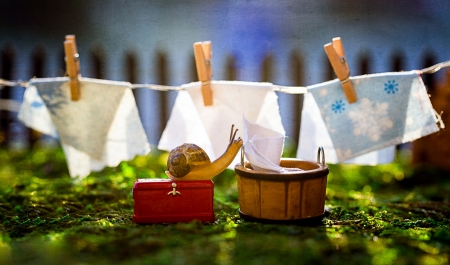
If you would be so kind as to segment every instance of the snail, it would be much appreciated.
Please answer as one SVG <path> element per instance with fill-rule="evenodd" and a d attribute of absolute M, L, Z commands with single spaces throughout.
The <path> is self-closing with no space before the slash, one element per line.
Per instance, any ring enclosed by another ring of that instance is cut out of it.
<path fill-rule="evenodd" d="M 167 162 L 168 171 L 166 173 L 170 179 L 177 180 L 209 180 L 226 169 L 236 156 L 243 144 L 243 140 L 239 137 L 235 140 L 238 129 L 234 130 L 234 125 L 231 126 L 230 141 L 226 150 L 223 155 L 216 160 L 212 162 L 204 150 L 195 144 L 186 143 L 173 149 L 169 154 Z"/>

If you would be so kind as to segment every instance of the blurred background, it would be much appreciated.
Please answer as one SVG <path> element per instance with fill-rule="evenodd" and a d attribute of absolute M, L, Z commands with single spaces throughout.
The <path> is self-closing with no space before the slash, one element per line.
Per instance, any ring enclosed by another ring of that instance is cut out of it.
<path fill-rule="evenodd" d="M 450 20 L 450 2 L 446 0 L 381 0 L 365 1 L 351 0 L 339 1 L 279 0 L 243 1 L 229 0 L 217 1 L 133 0 L 93 1 L 8 0 L 0 2 L 0 78 L 11 80 L 27 80 L 33 77 L 56 77 L 65 75 L 63 44 L 66 35 L 75 33 L 81 62 L 81 74 L 85 77 L 166 85 L 179 85 L 197 80 L 192 44 L 197 41 L 212 40 L 214 80 L 268 81 L 278 85 L 307 86 L 333 79 L 334 75 L 322 46 L 338 36 L 342 38 L 352 75 L 419 69 L 450 59 Z M 150 143 L 156 146 L 169 117 L 177 93 L 136 89 L 134 93 Z M 30 146 L 43 136 L 24 127 L 16 118 L 17 111 L 0 110 L 0 141 L 3 146 Z M 298 139 L 302 101 L 301 95 L 279 94 L 280 110 L 288 138 L 295 145 Z M 448 95 L 448 86 L 445 71 L 423 76 L 437 111 L 442 111 L 448 101 L 442 94 Z M 439 139 L 440 143 L 431 151 L 426 150 L 427 143 L 415 147 L 418 161 L 430 161 L 438 151 L 443 158 L 450 154 Z M 21 102 L 24 91 L 22 87 L 2 87 L 0 98 Z M 437 135 L 448 142 L 450 137 L 441 132 Z"/>

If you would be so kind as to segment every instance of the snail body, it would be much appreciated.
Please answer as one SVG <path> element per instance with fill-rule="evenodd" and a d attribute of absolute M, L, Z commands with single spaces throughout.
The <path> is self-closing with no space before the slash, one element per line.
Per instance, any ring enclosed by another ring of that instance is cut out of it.
<path fill-rule="evenodd" d="M 226 169 L 234 159 L 243 144 L 243 141 L 240 137 L 235 140 L 237 129 L 233 132 L 233 125 L 230 137 L 230 142 L 226 150 L 219 158 L 212 162 L 204 150 L 195 144 L 184 144 L 172 150 L 169 154 L 167 163 L 168 171 L 166 171 L 167 176 L 174 180 L 209 180 Z"/>

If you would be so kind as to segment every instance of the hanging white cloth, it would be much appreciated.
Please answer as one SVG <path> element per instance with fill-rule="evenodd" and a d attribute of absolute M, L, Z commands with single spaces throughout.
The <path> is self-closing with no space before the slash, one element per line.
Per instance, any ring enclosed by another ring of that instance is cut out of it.
<path fill-rule="evenodd" d="M 85 177 L 92 171 L 100 171 L 106 166 L 117 166 L 122 160 L 129 160 L 138 155 L 145 155 L 151 150 L 148 140 L 140 120 L 134 97 L 131 91 L 129 83 L 85 78 L 80 78 L 81 99 L 77 101 L 71 101 L 68 78 L 45 78 L 31 80 L 25 92 L 23 103 L 19 112 L 19 119 L 26 125 L 36 130 L 54 137 L 58 137 L 65 152 L 70 174 L 72 178 L 76 176 Z"/>
<path fill-rule="evenodd" d="M 244 124 L 242 119 L 243 115 L 250 121 L 275 131 L 285 133 L 282 123 L 276 94 L 271 83 L 265 83 L 230 81 L 211 81 L 213 100 L 213 106 L 204 106 L 200 82 L 190 83 L 182 86 L 183 91 L 179 92 L 166 127 L 159 142 L 158 149 L 169 151 L 184 143 L 193 143 L 203 148 L 210 158 L 214 160 L 224 153 L 228 145 L 231 127 L 233 123 L 239 130 L 236 137 L 243 137 Z M 238 156 L 229 167 L 233 167 L 236 163 L 240 162 Z"/>

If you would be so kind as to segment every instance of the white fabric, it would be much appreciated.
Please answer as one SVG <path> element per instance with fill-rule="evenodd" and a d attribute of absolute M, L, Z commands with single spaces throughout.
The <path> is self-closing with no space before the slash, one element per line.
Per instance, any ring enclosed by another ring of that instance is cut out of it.
<path fill-rule="evenodd" d="M 212 81 L 211 86 L 213 97 L 213 106 L 204 106 L 200 82 L 191 83 L 181 86 L 185 90 L 178 93 L 171 115 L 158 145 L 159 149 L 169 151 L 184 143 L 193 143 L 203 148 L 211 160 L 215 160 L 225 152 L 229 142 L 231 126 L 233 123 L 239 130 L 236 137 L 243 137 L 243 131 L 244 127 L 242 117 L 243 115 L 252 122 L 281 133 L 285 133 L 282 123 L 276 94 L 273 90 L 273 85 L 269 83 L 243 82 L 236 81 Z M 239 160 L 238 155 L 229 167 L 233 167 Z"/>
<path fill-rule="evenodd" d="M 321 116 L 319 107 L 317 105 L 311 92 L 304 95 L 303 108 L 301 118 L 301 123 L 299 139 L 299 144 L 297 150 L 297 158 L 304 160 L 315 161 L 317 158 L 317 152 L 319 145 L 324 148 L 326 163 L 339 163 L 337 155 L 331 139 L 325 124 Z M 395 146 L 390 146 L 377 151 L 373 151 L 363 155 L 344 161 L 343 163 L 351 164 L 370 165 L 389 163 L 393 161 L 395 157 Z"/>
<path fill-rule="evenodd" d="M 264 170 L 275 171 L 280 173 L 288 171 L 298 170 L 300 169 L 285 168 L 281 167 L 280 163 L 284 145 L 284 141 L 285 135 L 281 133 L 271 130 L 257 124 L 252 123 L 244 118 L 244 153 L 249 162 L 255 170 Z"/>
<path fill-rule="evenodd" d="M 70 175 L 84 177 L 92 171 L 100 171 L 106 166 L 117 166 L 122 160 L 129 160 L 138 155 L 146 155 L 150 150 L 150 146 L 140 120 L 136 104 L 129 83 L 84 78 L 80 78 L 81 97 L 79 101 L 71 101 L 67 78 L 47 78 L 43 79 L 33 79 L 25 91 L 24 100 L 19 113 L 19 119 L 26 125 L 34 129 L 54 137 L 58 135 L 66 155 Z"/>
<path fill-rule="evenodd" d="M 35 130 L 50 136 L 54 138 L 59 138 L 58 132 L 51 119 L 50 113 L 48 111 L 42 99 L 39 95 L 36 86 L 28 86 L 25 91 L 22 104 L 18 114 L 18 119 L 22 121 L 25 125 Z"/>

